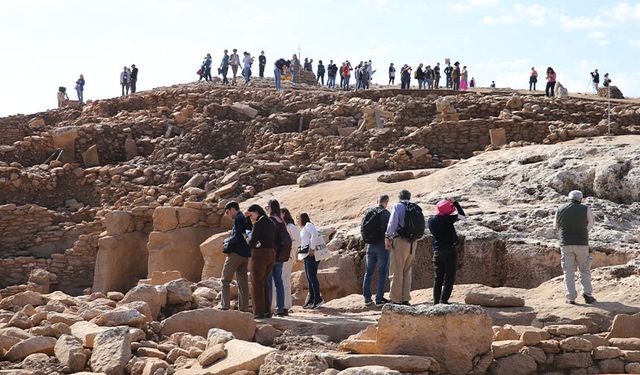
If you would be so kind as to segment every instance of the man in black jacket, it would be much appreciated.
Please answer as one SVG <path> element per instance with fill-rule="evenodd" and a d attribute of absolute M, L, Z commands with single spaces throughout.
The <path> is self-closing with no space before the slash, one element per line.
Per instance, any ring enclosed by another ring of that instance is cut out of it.
<path fill-rule="evenodd" d="M 136 91 L 137 78 L 138 74 L 138 69 L 135 64 L 132 64 L 131 66 L 130 81 L 130 87 L 131 93 L 135 93 Z"/>
<path fill-rule="evenodd" d="M 264 78 L 264 72 L 266 64 L 266 57 L 263 50 L 261 53 L 259 57 L 259 76 L 260 78 Z"/>
<path fill-rule="evenodd" d="M 240 211 L 238 203 L 234 201 L 229 201 L 225 207 L 225 215 L 234 221 L 230 236 L 224 241 L 223 250 L 226 256 L 222 272 L 222 290 L 221 301 L 219 308 L 227 311 L 230 307 L 230 286 L 234 273 L 238 284 L 238 309 L 241 311 L 248 311 L 248 299 L 249 295 L 248 276 L 248 266 L 251 253 L 250 248 L 245 238 L 245 232 L 248 228 L 247 222 L 245 216 Z"/>
<path fill-rule="evenodd" d="M 372 300 L 371 285 L 372 278 L 377 266 L 378 269 L 378 275 L 375 304 L 378 306 L 391 302 L 384 297 L 385 287 L 388 276 L 390 251 L 385 248 L 385 232 L 391 215 L 387 208 L 389 201 L 389 195 L 382 195 L 379 199 L 379 206 L 370 209 L 377 211 L 376 218 L 379 228 L 379 241 L 376 243 L 368 243 L 366 246 L 366 268 L 363 285 L 363 294 L 366 306 L 368 306 L 374 303 Z"/>

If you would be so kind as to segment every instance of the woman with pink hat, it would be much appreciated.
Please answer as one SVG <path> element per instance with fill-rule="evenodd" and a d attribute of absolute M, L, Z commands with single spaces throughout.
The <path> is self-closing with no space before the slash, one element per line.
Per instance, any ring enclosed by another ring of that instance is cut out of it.
<path fill-rule="evenodd" d="M 433 250 L 433 261 L 435 280 L 433 293 L 434 301 L 434 305 L 439 303 L 448 304 L 454 286 L 457 263 L 456 245 L 458 242 L 458 237 L 454 225 L 457 220 L 466 220 L 465 214 L 462 208 L 458 202 L 451 198 L 447 198 L 438 202 L 436 206 L 436 215 L 432 216 L 428 221 L 428 227 L 433 236 L 432 246 Z"/>

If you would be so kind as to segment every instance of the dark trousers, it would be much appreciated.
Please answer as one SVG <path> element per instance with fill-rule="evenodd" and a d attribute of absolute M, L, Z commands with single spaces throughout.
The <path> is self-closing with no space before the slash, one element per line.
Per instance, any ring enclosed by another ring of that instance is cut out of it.
<path fill-rule="evenodd" d="M 229 82 L 228 77 L 227 79 L 228 67 L 229 66 L 221 68 L 221 71 L 223 79 L 223 84 L 228 84 Z"/>
<path fill-rule="evenodd" d="M 394 85 L 395 83 L 395 77 L 390 77 L 389 80 L 389 85 Z"/>
<path fill-rule="evenodd" d="M 200 77 L 199 82 L 203 77 L 205 80 L 206 81 L 211 81 L 212 79 L 211 73 L 211 69 L 212 68 L 208 67 L 206 68 L 205 69 L 204 74 Z"/>
<path fill-rule="evenodd" d="M 440 85 L 440 75 L 436 75 L 435 77 L 434 84 L 435 89 L 439 89 Z"/>
<path fill-rule="evenodd" d="M 454 249 L 447 251 L 434 253 L 433 260 L 434 271 L 435 279 L 433 292 L 434 304 L 442 302 L 447 304 L 452 292 L 456 274 L 457 264 L 457 255 Z"/>
<path fill-rule="evenodd" d="M 447 88 L 451 88 L 452 86 L 452 77 L 449 73 L 447 76 L 446 74 L 446 86 Z"/>
<path fill-rule="evenodd" d="M 263 65 L 259 65 L 259 76 L 260 78 L 264 78 L 264 74 L 265 66 Z"/>
<path fill-rule="evenodd" d="M 453 90 L 457 91 L 459 90 L 460 82 L 460 78 L 456 78 L 458 79 L 453 79 Z"/>
<path fill-rule="evenodd" d="M 318 303 L 322 300 L 318 278 L 317 279 L 318 266 L 320 262 L 315 260 L 315 256 L 307 256 L 304 260 L 304 268 L 308 283 L 309 289 L 309 294 L 307 302 L 313 304 Z"/>
<path fill-rule="evenodd" d="M 135 93 L 136 91 L 136 85 L 137 79 L 131 79 L 130 83 L 130 87 L 131 93 Z"/>
<path fill-rule="evenodd" d="M 253 289 L 252 290 L 252 296 L 253 312 L 255 316 L 263 316 L 271 312 L 270 297 L 269 299 L 268 277 L 272 271 L 275 261 L 275 249 L 252 249 L 251 260 L 251 268 L 250 270 Z"/>
<path fill-rule="evenodd" d="M 321 85 L 324 86 L 324 74 L 320 74 L 322 75 L 318 75 L 317 80 L 317 81 L 321 82 Z"/>
<path fill-rule="evenodd" d="M 536 89 L 536 85 L 537 81 L 530 81 L 529 86 L 529 91 L 535 91 Z"/>
<path fill-rule="evenodd" d="M 554 97 L 554 94 L 555 82 L 547 82 L 545 90 L 545 93 L 547 97 Z"/>

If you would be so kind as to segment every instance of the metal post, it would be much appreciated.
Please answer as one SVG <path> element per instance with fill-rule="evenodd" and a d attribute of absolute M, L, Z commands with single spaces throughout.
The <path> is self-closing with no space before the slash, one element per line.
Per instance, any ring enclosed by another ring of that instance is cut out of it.
<path fill-rule="evenodd" d="M 608 135 L 611 135 L 611 109 L 610 92 L 610 88 L 611 84 L 607 85 L 608 103 Z"/>

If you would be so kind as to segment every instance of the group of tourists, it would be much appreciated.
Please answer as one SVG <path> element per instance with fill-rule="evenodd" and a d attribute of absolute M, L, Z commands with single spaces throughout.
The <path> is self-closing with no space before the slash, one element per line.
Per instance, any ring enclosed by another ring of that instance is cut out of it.
<path fill-rule="evenodd" d="M 252 74 L 252 69 L 255 59 L 249 52 L 245 51 L 241 59 L 238 53 L 237 49 L 233 49 L 231 55 L 226 48 L 223 52 L 223 56 L 217 71 L 222 77 L 223 84 L 237 85 L 236 79 L 239 69 L 246 85 L 250 82 Z M 212 81 L 211 69 L 212 63 L 212 57 L 210 53 L 207 53 L 200 67 L 196 73 L 199 77 L 199 82 L 203 79 L 206 81 Z M 266 57 L 264 51 L 262 51 L 258 58 L 259 68 L 259 77 L 263 79 L 266 62 Z M 232 72 L 232 78 L 230 82 L 227 76 L 230 67 Z"/>
<path fill-rule="evenodd" d="M 130 68 L 126 66 L 123 67 L 123 71 L 120 74 L 120 83 L 122 91 L 121 96 L 129 95 L 129 92 L 134 93 L 136 92 L 136 86 L 138 74 L 138 69 L 135 64 L 132 64 Z"/>
<path fill-rule="evenodd" d="M 390 213 L 387 209 L 390 200 L 386 194 L 379 197 L 378 206 L 368 209 L 362 219 L 361 234 L 366 244 L 366 268 L 363 285 L 364 305 L 383 305 L 387 303 L 410 305 L 410 298 L 412 267 L 415 257 L 417 240 L 424 236 L 425 222 L 421 208 L 411 201 L 411 193 L 403 189 L 398 196 L 399 202 L 394 205 Z M 590 207 L 582 204 L 583 194 L 578 190 L 568 193 L 569 202 L 559 207 L 556 213 L 554 227 L 559 232 L 561 251 L 561 264 L 564 274 L 566 290 L 566 303 L 576 304 L 577 293 L 575 285 L 575 271 L 580 270 L 580 280 L 583 287 L 583 298 L 587 304 L 596 303 L 592 290 L 590 271 L 592 259 L 588 242 L 588 232 L 594 224 L 594 217 Z M 433 297 L 434 304 L 448 304 L 453 290 L 458 262 L 456 249 L 458 238 L 454 225 L 458 220 L 466 220 L 465 211 L 455 199 L 449 198 L 439 201 L 436 205 L 434 215 L 430 216 L 426 225 L 434 240 L 432 240 L 434 280 Z M 377 268 L 378 273 L 375 300 L 372 299 L 371 282 Z M 391 277 L 389 300 L 384 297 L 386 281 L 389 273 Z"/>
<path fill-rule="evenodd" d="M 226 256 L 222 272 L 222 289 L 220 309 L 227 310 L 231 308 L 231 299 L 230 286 L 235 274 L 238 288 L 238 310 L 248 311 L 249 289 L 248 273 L 250 270 L 252 287 L 252 303 L 254 318 L 258 319 L 271 318 L 273 314 L 272 305 L 276 307 L 276 316 L 287 316 L 292 305 L 291 282 L 291 274 L 294 262 L 298 260 L 302 261 L 310 290 L 303 309 L 317 309 L 324 303 L 320 290 L 320 286 L 317 276 L 319 262 L 329 255 L 325 242 L 307 213 L 300 213 L 294 221 L 291 211 L 281 207 L 277 200 L 271 199 L 265 209 L 256 204 L 250 205 L 245 212 L 241 212 L 239 204 L 233 200 L 225 205 L 225 213 L 233 222 L 230 236 L 224 241 L 223 250 Z"/>
<path fill-rule="evenodd" d="M 417 241 L 424 236 L 426 226 L 432 235 L 433 261 L 435 280 L 433 292 L 434 304 L 448 304 L 454 285 L 457 266 L 456 246 L 459 240 L 453 223 L 466 219 L 463 209 L 455 199 L 449 198 L 440 201 L 435 205 L 436 212 L 426 222 L 421 208 L 411 201 L 411 192 L 402 189 L 398 196 L 398 202 L 393 205 L 391 212 L 387 211 L 389 195 L 383 195 L 379 198 L 378 206 L 368 209 L 362 219 L 361 234 L 366 244 L 366 268 L 363 285 L 364 304 L 380 306 L 389 303 L 410 305 L 410 295 L 414 260 L 416 255 Z M 372 300 L 371 281 L 377 268 L 378 273 L 375 300 Z M 391 276 L 389 299 L 384 297 L 386 283 L 389 272 Z"/>
<path fill-rule="evenodd" d="M 433 67 L 420 63 L 414 71 L 412 67 L 406 64 L 402 67 L 400 72 L 401 76 L 401 89 L 410 89 L 412 76 L 418 83 L 418 89 L 440 89 L 441 69 L 440 64 L 438 61 Z M 460 67 L 460 63 L 456 61 L 452 66 L 448 60 L 446 66 L 442 71 L 445 75 L 445 88 L 457 91 L 463 91 L 476 86 L 473 76 L 470 81 L 468 80 L 469 74 L 466 66 Z M 392 62 L 389 67 L 389 85 L 395 84 L 396 68 Z"/>

